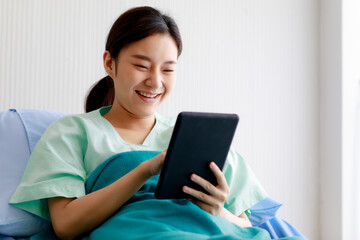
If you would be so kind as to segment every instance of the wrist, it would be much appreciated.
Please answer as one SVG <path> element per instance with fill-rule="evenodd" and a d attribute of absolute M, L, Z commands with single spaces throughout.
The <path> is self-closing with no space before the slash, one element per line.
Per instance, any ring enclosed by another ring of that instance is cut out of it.
<path fill-rule="evenodd" d="M 239 216 L 237 216 L 231 213 L 231 212 L 224 208 L 220 216 L 221 216 L 227 220 L 241 227 L 250 227 L 252 226 L 251 223 L 247 217 L 245 219 Z"/>
<path fill-rule="evenodd" d="M 235 215 L 234 215 L 224 207 L 221 212 L 220 215 L 222 217 L 228 220 L 229 221 L 233 222 L 233 217 L 235 217 Z"/>

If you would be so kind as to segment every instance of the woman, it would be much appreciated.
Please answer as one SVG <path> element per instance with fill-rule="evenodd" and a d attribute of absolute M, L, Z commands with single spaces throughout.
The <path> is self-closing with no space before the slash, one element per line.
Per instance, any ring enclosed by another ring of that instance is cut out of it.
<path fill-rule="evenodd" d="M 155 113 L 158 107 L 173 90 L 176 79 L 177 60 L 182 50 L 181 38 L 176 24 L 171 18 L 150 7 L 133 8 L 120 16 L 114 24 L 108 36 L 103 61 L 108 76 L 98 82 L 89 93 L 86 105 L 86 114 L 68 116 L 59 120 L 49 127 L 32 153 L 22 181 L 10 202 L 19 207 L 51 221 L 56 234 L 59 238 L 66 239 L 76 238 L 94 230 L 117 212 L 121 211 L 128 201 L 151 177 L 160 173 L 173 127 L 173 121 Z M 200 211 L 204 211 L 242 227 L 252 226 L 244 211 L 267 196 L 248 167 L 239 155 L 231 149 L 224 170 L 225 176 L 215 164 L 209 164 L 219 184 L 215 186 L 193 173 L 191 180 L 208 190 L 206 194 L 184 186 L 183 191 L 197 199 L 183 204 L 201 207 Z M 90 174 L 105 160 L 117 153 L 141 150 L 162 151 L 158 155 L 143 162 L 111 184 L 95 192 L 85 194 L 85 183 Z"/>

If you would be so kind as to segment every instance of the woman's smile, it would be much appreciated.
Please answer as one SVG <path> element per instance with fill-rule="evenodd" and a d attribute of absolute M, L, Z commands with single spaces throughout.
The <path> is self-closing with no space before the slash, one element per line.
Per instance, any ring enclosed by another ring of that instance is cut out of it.
<path fill-rule="evenodd" d="M 143 91 L 135 90 L 135 91 L 141 100 L 142 100 L 147 103 L 152 103 L 157 102 L 160 97 L 162 93 L 151 93 Z"/>

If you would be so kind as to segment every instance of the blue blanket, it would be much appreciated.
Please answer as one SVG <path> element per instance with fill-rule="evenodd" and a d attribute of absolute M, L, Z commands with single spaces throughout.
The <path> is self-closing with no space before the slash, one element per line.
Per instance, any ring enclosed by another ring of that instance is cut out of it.
<path fill-rule="evenodd" d="M 202 210 L 196 205 L 185 199 L 162 200 L 154 198 L 154 193 L 159 176 L 154 176 L 146 182 L 142 188 L 120 208 L 118 212 L 83 239 L 182 239 L 212 239 L 216 240 L 245 239 L 264 240 L 271 239 L 267 231 L 256 227 L 242 228 L 220 217 L 214 216 Z M 86 194 L 90 193 L 100 189 L 112 183 L 139 165 L 140 163 L 153 157 L 160 153 L 153 151 L 134 151 L 117 154 L 107 160 L 93 171 L 86 182 Z M 285 239 L 300 239 L 295 237 L 284 238 Z"/>

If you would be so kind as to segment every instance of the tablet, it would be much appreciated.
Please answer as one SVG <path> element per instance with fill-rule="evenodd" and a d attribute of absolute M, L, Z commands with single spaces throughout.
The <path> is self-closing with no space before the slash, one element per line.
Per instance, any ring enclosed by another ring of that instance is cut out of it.
<path fill-rule="evenodd" d="M 155 192 L 155 197 L 161 199 L 172 199 L 187 198 L 191 197 L 182 191 L 182 187 L 186 185 L 198 190 L 205 191 L 204 189 L 190 180 L 190 175 L 194 173 L 206 179 L 216 186 L 217 181 L 213 173 L 209 167 L 211 161 L 215 162 L 220 169 L 222 169 L 229 151 L 239 119 L 238 115 L 234 114 L 193 112 L 182 112 L 178 115 L 159 179 Z"/>

